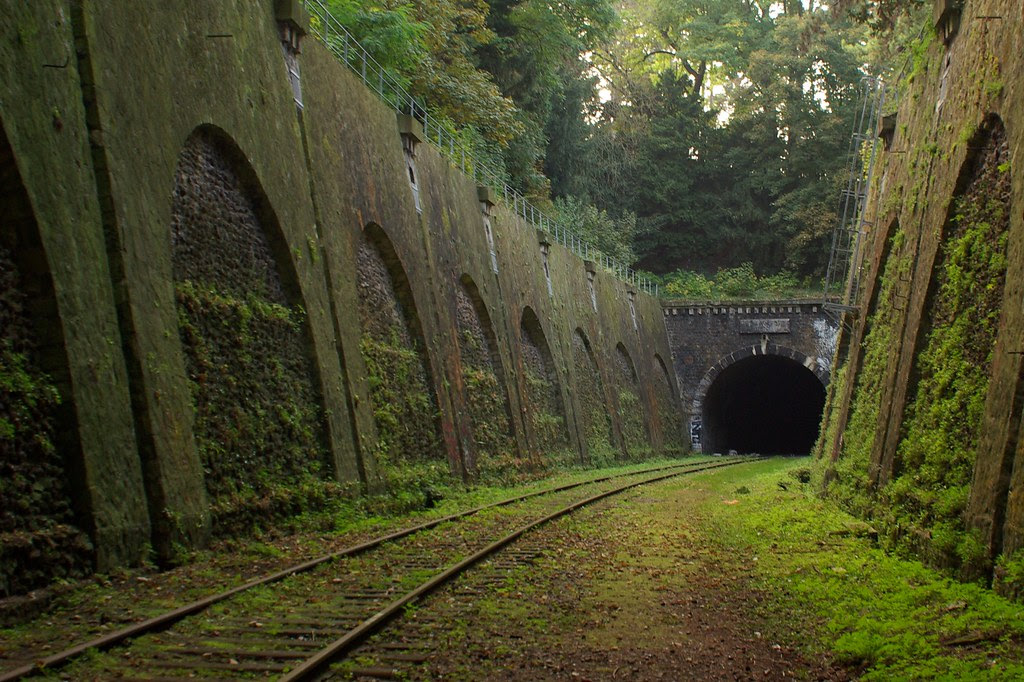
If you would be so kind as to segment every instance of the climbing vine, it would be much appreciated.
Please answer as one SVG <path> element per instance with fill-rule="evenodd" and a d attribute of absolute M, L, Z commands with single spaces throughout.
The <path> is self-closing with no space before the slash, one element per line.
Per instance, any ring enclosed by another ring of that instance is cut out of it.
<path fill-rule="evenodd" d="M 965 527 L 964 518 L 986 398 L 1002 298 L 1007 260 L 1009 174 L 1000 172 L 994 161 L 956 201 L 942 252 L 923 349 L 917 354 L 912 390 L 904 419 L 902 437 L 898 451 L 896 476 L 884 492 L 890 506 L 897 510 L 898 533 L 915 549 L 923 549 L 935 565 L 962 569 L 969 574 L 980 574 L 986 561 L 984 547 Z"/>
<path fill-rule="evenodd" d="M 85 534 L 75 526 L 67 475 L 62 457 L 55 443 L 60 397 L 50 377 L 40 369 L 34 358 L 37 346 L 25 310 L 25 297 L 19 286 L 19 273 L 7 250 L 0 246 L 0 597 L 23 592 L 43 585 L 56 577 L 72 577 L 85 574 L 91 567 L 91 545 Z"/>
<path fill-rule="evenodd" d="M 302 342 L 303 311 L 255 297 L 242 298 L 187 281 L 176 285 L 180 333 L 195 410 L 194 432 L 216 531 L 229 532 L 253 525 L 266 517 L 281 517 L 308 504 L 299 498 L 303 487 L 324 477 L 326 457 L 320 402 L 309 379 L 309 358 Z"/>
<path fill-rule="evenodd" d="M 863 343 L 863 361 L 855 379 L 856 384 L 851 403 L 848 421 L 843 432 L 841 453 L 832 470 L 833 477 L 826 478 L 826 493 L 836 498 L 852 512 L 865 516 L 871 515 L 874 509 L 870 492 L 869 469 L 871 452 L 881 406 L 882 382 L 886 374 L 891 350 L 897 333 L 896 324 L 897 316 L 889 312 L 898 297 L 897 283 L 909 276 L 911 261 L 907 255 L 901 253 L 905 239 L 904 232 L 897 230 L 891 237 L 890 252 L 898 255 L 886 261 L 880 283 L 879 301 L 885 302 L 867 320 L 867 331 Z M 850 381 L 849 377 L 843 376 L 842 381 Z"/>

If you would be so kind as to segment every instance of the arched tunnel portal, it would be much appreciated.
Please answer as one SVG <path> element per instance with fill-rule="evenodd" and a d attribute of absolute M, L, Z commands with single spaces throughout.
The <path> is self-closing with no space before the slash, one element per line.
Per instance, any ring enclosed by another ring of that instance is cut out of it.
<path fill-rule="evenodd" d="M 697 399 L 693 415 L 699 415 L 701 450 L 706 453 L 714 453 L 809 454 L 817 438 L 825 401 L 828 372 L 818 367 L 813 360 L 792 350 L 779 348 L 776 353 L 767 353 L 760 347 L 746 353 L 737 353 L 710 370 L 702 383 L 705 389 Z"/>

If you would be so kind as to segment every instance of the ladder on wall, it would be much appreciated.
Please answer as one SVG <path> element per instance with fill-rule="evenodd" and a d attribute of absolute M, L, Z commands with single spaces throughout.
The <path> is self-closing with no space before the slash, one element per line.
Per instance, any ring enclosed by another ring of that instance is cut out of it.
<path fill-rule="evenodd" d="M 856 313 L 860 268 L 860 252 L 864 238 L 871 225 L 865 214 L 868 193 L 877 155 L 879 125 L 886 100 L 885 85 L 881 78 L 866 77 L 861 80 L 861 101 L 854 123 L 849 152 L 849 171 L 847 185 L 841 195 L 837 222 L 834 229 L 829 261 L 824 284 L 823 308 L 839 322 L 843 313 Z"/>

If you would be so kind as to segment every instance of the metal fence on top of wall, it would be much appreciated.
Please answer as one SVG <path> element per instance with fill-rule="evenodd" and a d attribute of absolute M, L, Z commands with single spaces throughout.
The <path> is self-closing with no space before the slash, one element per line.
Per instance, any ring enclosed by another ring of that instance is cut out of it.
<path fill-rule="evenodd" d="M 336 20 L 323 0 L 302 0 L 311 18 L 311 32 L 343 63 L 398 113 L 410 114 L 422 122 L 426 139 L 452 163 L 479 184 L 491 187 L 511 210 L 537 229 L 549 234 L 555 242 L 560 243 L 582 259 L 594 261 L 623 281 L 653 296 L 658 296 L 658 284 L 603 253 L 532 204 L 519 192 L 507 184 L 503 175 L 455 136 L 440 119 L 434 116 L 373 58 L 342 24 Z"/>

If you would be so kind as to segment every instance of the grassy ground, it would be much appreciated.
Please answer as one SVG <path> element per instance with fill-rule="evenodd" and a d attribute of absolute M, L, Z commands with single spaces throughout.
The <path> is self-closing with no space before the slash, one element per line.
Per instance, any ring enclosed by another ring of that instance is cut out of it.
<path fill-rule="evenodd" d="M 955 583 L 916 562 L 889 557 L 875 546 L 869 527 L 813 496 L 799 478 L 809 462 L 803 459 L 775 459 L 676 480 L 641 490 L 618 504 L 584 512 L 541 531 L 553 548 L 532 564 L 510 572 L 502 586 L 474 604 L 469 612 L 449 596 L 439 595 L 422 609 L 441 625 L 430 644 L 441 652 L 419 676 L 429 679 L 701 679 L 1019 680 L 1024 678 L 1024 608 L 975 585 Z M 462 590 L 474 593 L 472 576 Z M 458 624 L 454 638 L 448 623 Z"/>
<path fill-rule="evenodd" d="M 543 528 L 532 541 L 538 556 L 511 569 L 498 563 L 467 575 L 453 591 L 442 591 L 411 610 L 405 619 L 417 637 L 429 636 L 433 658 L 408 676 L 451 679 L 651 679 L 915 679 L 1003 680 L 1024 679 L 1024 609 L 979 586 L 955 583 L 917 563 L 888 556 L 874 545 L 870 528 L 815 497 L 800 479 L 809 462 L 802 459 L 772 459 L 678 479 L 638 490 Z M 244 578 L 412 521 L 509 496 L 513 490 L 495 488 L 450 494 L 438 508 L 416 516 L 383 518 L 347 510 L 310 518 L 301 534 L 268 533 L 256 539 L 221 544 L 214 550 L 195 554 L 190 564 L 168 572 L 132 571 L 66 587 L 45 613 L 17 627 L 0 630 L 0 670 L 5 655 L 18 658 L 45 645 L 52 650 L 164 607 L 181 603 Z M 573 472 L 559 476 L 560 481 L 593 477 L 598 472 Z"/>
<path fill-rule="evenodd" d="M 151 565 L 116 572 L 73 583 L 62 583 L 23 597 L 0 602 L 0 671 L 28 660 L 34 660 L 143 619 L 319 555 L 346 547 L 394 530 L 534 490 L 589 479 L 604 474 L 630 472 L 666 464 L 701 461 L 697 456 L 595 470 L 570 470 L 517 487 L 479 486 L 468 489 L 458 486 L 434 491 L 440 498 L 432 508 L 411 513 L 399 511 L 407 507 L 386 496 L 339 501 L 331 509 L 292 518 L 282 526 L 255 532 L 251 537 L 219 541 L 209 548 L 181 555 L 182 566 L 161 572 Z"/>
<path fill-rule="evenodd" d="M 754 583 L 772 596 L 767 607 L 789 618 L 805 632 L 809 648 L 832 653 L 836 661 L 854 667 L 863 679 L 1024 679 L 1024 607 L 1001 598 L 981 586 L 954 582 L 917 562 L 893 558 L 877 548 L 870 537 L 870 529 L 828 503 L 811 496 L 797 478 L 808 462 L 796 460 L 772 460 L 747 468 L 742 478 L 732 478 L 729 471 L 709 476 L 700 515 L 709 538 L 755 564 Z"/>

